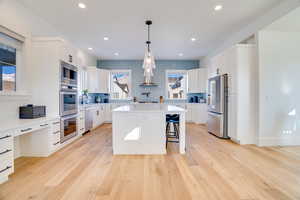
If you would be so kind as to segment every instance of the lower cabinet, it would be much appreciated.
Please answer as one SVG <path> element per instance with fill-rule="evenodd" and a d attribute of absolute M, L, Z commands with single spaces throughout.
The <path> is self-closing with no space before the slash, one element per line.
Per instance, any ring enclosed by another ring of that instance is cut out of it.
<path fill-rule="evenodd" d="M 193 122 L 199 124 L 206 124 L 207 120 L 207 106 L 206 104 L 194 103 L 196 104 L 189 103 L 191 104 L 187 104 L 187 108 L 186 119 L 187 122 Z"/>
<path fill-rule="evenodd" d="M 100 105 L 95 106 L 95 108 L 93 116 L 93 128 L 95 128 L 99 126 L 105 122 L 105 105 L 102 104 Z"/>
<path fill-rule="evenodd" d="M 106 104 L 108 105 L 105 105 L 105 122 L 110 123 L 112 122 L 112 109 L 110 104 Z"/>
<path fill-rule="evenodd" d="M 13 133 L 7 132 L 9 133 L 0 133 L 0 184 L 8 180 L 8 176 L 12 173 L 13 173 L 14 169 L 13 160 L 14 162 L 13 149 Z"/>
<path fill-rule="evenodd" d="M 77 121 L 78 127 L 77 125 L 78 134 L 81 135 L 85 132 L 85 109 L 83 108 L 81 109 L 80 107 L 79 112 L 79 113 Z"/>

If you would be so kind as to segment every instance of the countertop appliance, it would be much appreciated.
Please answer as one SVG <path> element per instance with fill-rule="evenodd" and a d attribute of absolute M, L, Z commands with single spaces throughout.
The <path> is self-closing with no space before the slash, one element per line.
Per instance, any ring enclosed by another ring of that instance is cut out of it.
<path fill-rule="evenodd" d="M 19 118 L 22 119 L 32 119 L 36 118 L 45 117 L 46 115 L 46 106 L 35 106 L 31 104 L 27 104 L 29 105 L 19 107 Z"/>
<path fill-rule="evenodd" d="M 208 132 L 213 134 L 218 137 L 226 139 L 230 138 L 228 136 L 228 76 L 229 75 L 225 74 L 224 75 L 220 75 L 209 79 L 208 92 L 209 90 L 208 97 L 208 120 L 207 122 Z"/>
<path fill-rule="evenodd" d="M 85 110 L 85 129 L 86 131 L 90 131 L 93 127 L 93 108 L 89 107 L 86 107 Z"/>

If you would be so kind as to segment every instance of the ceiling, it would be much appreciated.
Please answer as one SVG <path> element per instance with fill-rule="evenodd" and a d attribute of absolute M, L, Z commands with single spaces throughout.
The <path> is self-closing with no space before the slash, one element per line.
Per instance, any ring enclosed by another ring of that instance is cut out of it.
<path fill-rule="evenodd" d="M 206 55 L 215 48 L 233 33 L 239 30 L 284 0 L 174 0 L 154 0 L 150 1 L 142 0 L 63 0 L 17 0 L 33 11 L 51 24 L 77 46 L 84 49 L 93 48 L 92 53 L 103 59 L 142 59 L 144 55 L 145 41 L 147 36 L 146 27 L 144 23 L 145 19 L 151 19 L 153 23 L 151 30 L 152 49 L 157 59 L 197 59 Z M 221 3 L 224 8 L 220 11 L 215 11 L 214 6 Z M 78 6 L 79 1 L 87 5 L 85 9 L 80 9 Z M 105 36 L 109 37 L 108 41 L 102 40 Z M 192 36 L 198 40 L 192 42 L 191 40 Z M 118 56 L 114 55 L 117 51 Z M 180 52 L 184 55 L 179 56 Z"/>
<path fill-rule="evenodd" d="M 300 17 L 300 8 L 296 8 L 296 9 L 292 11 L 286 15 L 277 20 L 267 27 L 264 29 L 267 30 L 279 31 L 288 32 L 300 32 L 300 25 L 299 21 Z"/>

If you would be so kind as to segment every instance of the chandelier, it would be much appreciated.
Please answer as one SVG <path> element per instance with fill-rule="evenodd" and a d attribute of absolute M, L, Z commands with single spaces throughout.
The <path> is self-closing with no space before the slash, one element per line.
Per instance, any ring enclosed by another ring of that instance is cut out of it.
<path fill-rule="evenodd" d="M 144 23 L 146 23 L 148 30 L 148 39 L 146 42 L 146 50 L 143 64 L 144 74 L 144 84 L 147 85 L 152 85 L 152 78 L 154 75 L 154 73 L 153 72 L 156 67 L 155 64 L 155 60 L 153 54 L 153 52 L 151 52 L 150 45 L 151 44 L 150 37 L 150 25 L 152 25 L 152 21 L 150 20 L 148 20 Z"/>

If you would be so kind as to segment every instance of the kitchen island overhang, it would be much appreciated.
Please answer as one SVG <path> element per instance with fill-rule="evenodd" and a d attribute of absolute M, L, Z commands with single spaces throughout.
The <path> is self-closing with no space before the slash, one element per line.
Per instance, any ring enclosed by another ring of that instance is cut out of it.
<path fill-rule="evenodd" d="M 186 110 L 177 106 L 162 104 L 131 104 L 129 105 L 122 106 L 113 110 L 112 115 L 112 121 L 113 133 L 112 137 L 113 145 L 113 155 L 145 155 L 166 154 L 166 115 L 171 114 L 179 114 L 179 152 L 184 155 L 185 151 L 185 116 Z"/>

